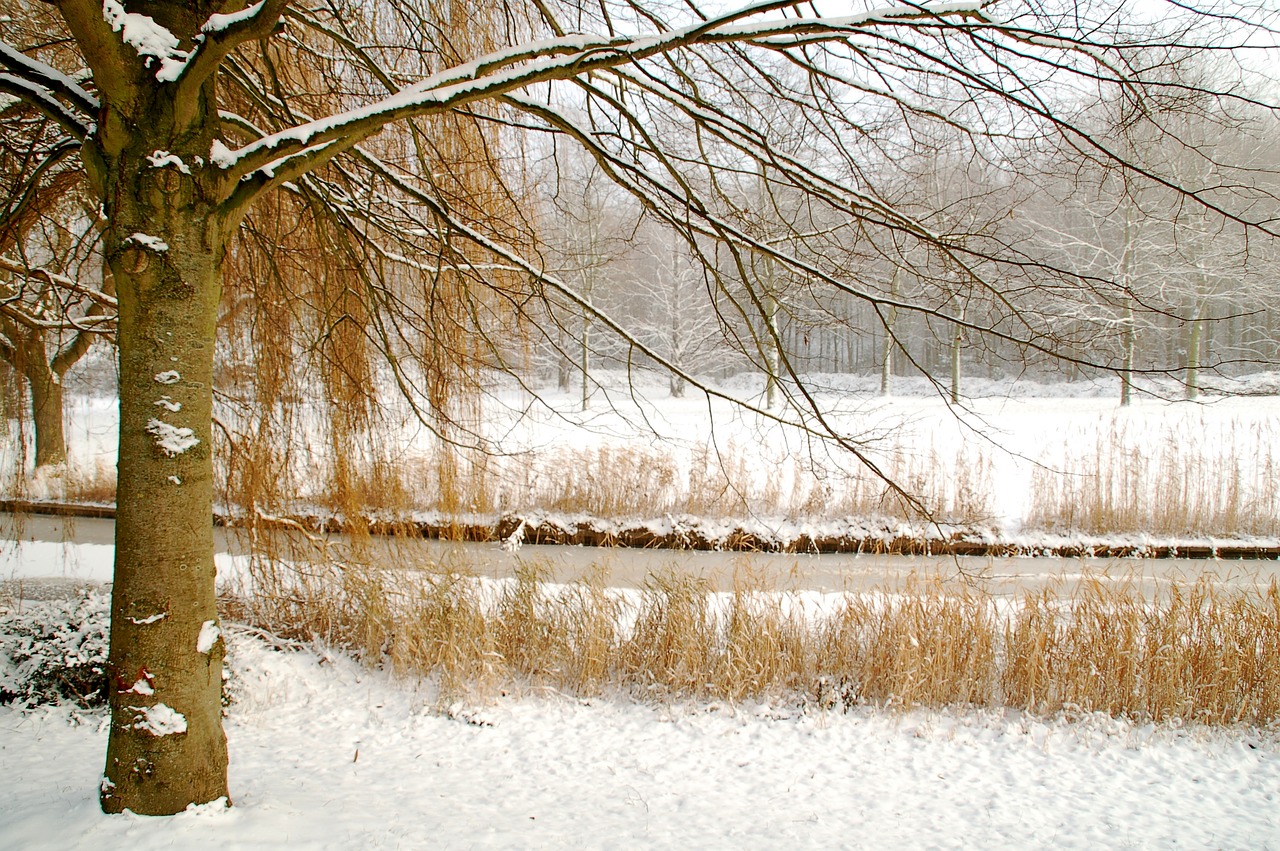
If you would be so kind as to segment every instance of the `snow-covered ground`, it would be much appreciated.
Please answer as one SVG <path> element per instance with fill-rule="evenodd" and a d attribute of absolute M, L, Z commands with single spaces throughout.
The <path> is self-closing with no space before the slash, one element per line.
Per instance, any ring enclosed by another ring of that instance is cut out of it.
<path fill-rule="evenodd" d="M 438 710 L 432 690 L 318 651 L 276 652 L 242 629 L 228 632 L 236 698 L 227 720 L 234 808 L 203 807 L 169 819 L 101 815 L 96 798 L 106 740 L 105 715 L 58 708 L 25 713 L 0 708 L 0 839 L 14 849 L 362 848 L 1200 848 L 1263 849 L 1280 847 L 1280 738 L 1241 730 L 1152 728 L 1097 717 L 1043 720 L 1016 714 L 803 710 L 792 706 L 710 705 L 647 706 L 611 699 L 584 702 L 547 694 L 504 697 L 489 705 Z"/>
<path fill-rule="evenodd" d="M 106 714 L 62 708 L 0 709 L 0 847 L 20 849 L 301 848 L 1082 848 L 1280 848 L 1280 729 L 1150 726 L 1099 716 L 1040 718 L 1010 711 L 899 711 L 859 708 L 847 713 L 791 703 L 643 705 L 621 696 L 587 701 L 542 691 L 444 707 L 430 682 L 395 678 L 318 647 L 274 651 L 248 628 L 228 625 L 232 702 L 227 720 L 234 808 L 203 807 L 169 819 L 101 815 L 96 793 L 106 747 Z M 92 581 L 105 577 L 111 547 L 45 543 L 1 550 L 4 578 L 61 577 Z M 223 556 L 221 572 L 235 570 L 234 558 Z"/>
<path fill-rule="evenodd" d="M 1039 848 L 1280 848 L 1280 729 L 1156 727 L 1096 716 L 1043 719 L 1014 712 L 824 710 L 789 704 L 642 705 L 621 697 L 583 701 L 552 693 L 511 694 L 478 704 L 442 707 L 431 683 L 397 679 L 316 647 L 276 652 L 245 628 L 228 627 L 235 699 L 227 718 L 234 808 L 202 807 L 170 819 L 100 815 L 96 794 L 106 745 L 105 715 L 62 708 L 0 709 L 0 847 L 29 849 L 270 848 Z M 1008 398 L 994 393 L 974 400 L 965 416 L 995 440 L 978 437 L 934 398 L 850 398 L 842 416 L 850 428 L 876 428 L 929 461 L 981 450 L 992 514 L 1006 532 L 1022 528 L 1036 460 L 1058 456 L 1068 468 L 1104 435 L 1123 434 L 1133 447 L 1228 447 L 1237 461 L 1272 452 L 1280 403 L 1275 398 L 1214 400 L 1205 406 L 1145 399 L 1128 412 L 1099 395 Z M 807 451 L 750 419 L 693 399 L 628 410 L 533 418 L 511 434 L 527 449 L 636 440 L 627 418 L 643 417 L 663 430 L 662 450 L 709 438 L 697 429 L 714 424 L 716 440 L 759 454 L 746 467 L 767 478 L 779 475 L 768 453 L 804 458 Z M 1 579 L 52 576 L 102 581 L 108 574 L 111 546 L 42 543 L 7 549 Z M 80 401 L 72 412 L 73 449 L 87 466 L 102 463 L 112 452 L 111 404 Z M 232 557 L 221 557 L 220 571 L 234 571 Z"/>

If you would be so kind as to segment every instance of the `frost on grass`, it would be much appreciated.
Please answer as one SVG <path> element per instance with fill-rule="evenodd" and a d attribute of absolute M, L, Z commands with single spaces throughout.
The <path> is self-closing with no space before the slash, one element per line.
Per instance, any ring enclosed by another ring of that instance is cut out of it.
<path fill-rule="evenodd" d="M 174 369 L 156 374 L 152 379 L 157 383 L 165 385 L 171 385 L 177 383 L 181 378 L 180 373 Z M 169 397 L 162 397 L 167 399 Z"/>
<path fill-rule="evenodd" d="M 199 653 L 208 654 L 212 649 L 218 640 L 221 632 L 215 621 L 211 620 L 207 620 L 202 625 L 197 642 L 197 649 Z"/>
<path fill-rule="evenodd" d="M 108 683 L 106 671 L 109 629 L 108 596 L 99 592 L 88 592 L 76 599 L 48 601 L 27 601 L 13 610 L 0 609 L 0 702 L 32 705 L 70 700 L 86 708 L 105 703 Z"/>
<path fill-rule="evenodd" d="M 174 426 L 154 418 L 147 423 L 146 430 L 156 438 L 156 445 L 168 456 L 172 457 L 183 453 L 195 446 L 200 442 L 194 435 L 194 431 L 190 428 Z"/>
<path fill-rule="evenodd" d="M 132 725 L 133 728 L 150 734 L 157 737 L 171 735 L 182 734 L 187 731 L 187 724 L 185 716 L 163 703 L 159 703 L 149 707 L 130 706 L 129 710 L 135 713 Z"/>

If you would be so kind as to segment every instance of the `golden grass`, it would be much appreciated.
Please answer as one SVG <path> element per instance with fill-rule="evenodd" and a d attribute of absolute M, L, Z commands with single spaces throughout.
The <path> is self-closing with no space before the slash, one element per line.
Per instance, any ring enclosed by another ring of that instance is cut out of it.
<path fill-rule="evenodd" d="M 1133 582 L 1086 579 L 1069 597 L 1050 589 L 1002 603 L 968 582 L 916 578 L 900 592 L 828 595 L 820 599 L 778 589 L 745 569 L 736 570 L 727 591 L 714 593 L 710 581 L 669 569 L 653 574 L 634 592 L 605 588 L 599 575 L 557 585 L 543 568 L 528 567 L 506 582 L 488 582 L 451 570 L 394 570 L 360 564 L 348 552 L 339 566 L 301 571 L 263 560 L 255 564 L 255 593 L 228 598 L 236 615 L 289 638 L 323 638 L 403 673 L 435 678 L 443 702 L 481 698 L 497 690 L 546 689 L 581 696 L 623 692 L 642 699 L 779 700 L 832 709 L 866 704 L 901 707 L 1005 707 L 1039 713 L 1103 713 L 1137 720 L 1264 724 L 1280 719 L 1280 590 L 1274 582 L 1264 591 L 1236 591 L 1204 580 L 1188 585 L 1168 584 L 1149 602 Z"/>
<path fill-rule="evenodd" d="M 739 520 L 758 515 L 819 519 L 862 517 L 920 520 L 920 511 L 852 456 L 847 463 L 811 456 L 787 458 L 784 463 L 766 463 L 730 443 L 722 447 L 705 447 L 686 453 L 669 446 L 645 447 L 607 445 L 507 456 L 460 452 L 450 465 L 453 475 L 452 487 L 471 496 L 462 509 L 483 512 L 552 511 L 613 519 L 680 515 Z M 932 449 L 918 453 L 899 446 L 879 459 L 887 477 L 918 498 L 933 519 L 982 525 L 992 517 L 993 492 L 990 461 L 982 452 L 962 451 L 948 461 Z M 405 466 L 402 480 L 382 484 L 382 492 L 404 494 L 415 507 L 450 511 L 436 462 L 426 461 Z"/>
<path fill-rule="evenodd" d="M 1216 434 L 1188 433 L 1187 428 L 1166 427 L 1162 433 L 1129 436 L 1124 426 L 1113 421 L 1108 429 L 1100 431 L 1088 453 L 1063 453 L 1064 461 L 1051 463 L 1034 471 L 1026 523 L 1029 528 L 1065 529 L 1097 534 L 1143 531 L 1154 534 L 1231 536 L 1280 534 L 1280 458 L 1273 449 L 1277 444 L 1270 425 L 1233 425 Z"/>

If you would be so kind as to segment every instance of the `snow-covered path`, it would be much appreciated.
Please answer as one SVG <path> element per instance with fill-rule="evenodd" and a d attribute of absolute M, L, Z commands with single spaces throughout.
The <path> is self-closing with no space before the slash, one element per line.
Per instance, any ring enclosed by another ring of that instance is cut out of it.
<path fill-rule="evenodd" d="M 280 654 L 243 633 L 230 638 L 238 698 L 228 721 L 235 809 L 204 808 L 169 819 L 101 816 L 95 793 L 106 739 L 100 714 L 71 727 L 65 708 L 24 714 L 0 708 L 0 846 L 17 849 L 360 848 L 1280 848 L 1280 739 L 1275 734 L 1140 727 L 1098 717 L 1069 722 L 964 713 L 823 712 L 785 707 L 687 705 L 654 708 L 619 700 L 578 701 L 554 695 L 507 697 L 478 709 L 439 713 L 430 690 L 309 651 Z"/>

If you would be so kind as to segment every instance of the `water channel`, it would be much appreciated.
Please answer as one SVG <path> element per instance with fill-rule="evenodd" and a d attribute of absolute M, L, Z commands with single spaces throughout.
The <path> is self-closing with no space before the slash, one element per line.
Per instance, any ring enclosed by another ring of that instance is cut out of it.
<path fill-rule="evenodd" d="M 1280 562 L 1269 560 L 1213 560 L 1038 557 L 976 557 L 837 554 L 752 553 L 525 545 L 512 552 L 495 543 L 464 543 L 412 538 L 373 538 L 362 559 L 370 564 L 401 568 L 444 568 L 492 578 L 512 577 L 521 566 L 539 566 L 554 580 L 569 581 L 600 570 L 608 586 L 639 587 L 647 576 L 669 568 L 706 579 L 714 590 L 731 589 L 735 571 L 747 570 L 777 590 L 843 591 L 896 590 L 916 576 L 970 581 L 994 596 L 1015 596 L 1050 586 L 1068 595 L 1085 576 L 1107 582 L 1131 582 L 1149 597 L 1168 582 L 1190 583 L 1208 575 L 1225 589 L 1264 589 L 1272 582 L 1280 582 Z M 111 546 L 115 526 L 111 519 L 0 515 L 0 544 L 19 540 Z M 238 556 L 247 552 L 247 541 L 238 530 L 217 528 L 214 537 L 219 552 Z M 342 553 L 345 536 L 331 535 L 326 537 Z M 27 578 L 39 574 L 28 564 L 22 571 Z"/>

